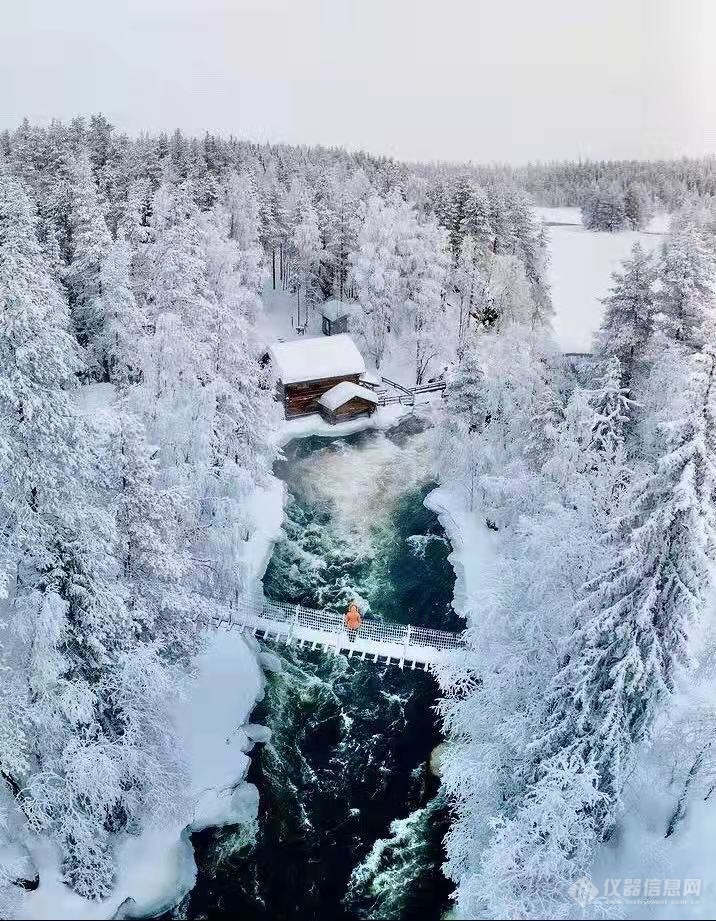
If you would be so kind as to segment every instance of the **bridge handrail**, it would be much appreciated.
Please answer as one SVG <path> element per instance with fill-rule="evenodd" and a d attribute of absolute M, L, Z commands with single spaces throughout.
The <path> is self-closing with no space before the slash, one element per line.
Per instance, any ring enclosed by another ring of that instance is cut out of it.
<path fill-rule="evenodd" d="M 385 377 L 386 376 L 381 376 L 381 380 L 396 389 L 400 391 L 409 396 L 412 396 L 411 390 L 400 384 L 392 380 Z"/>
<path fill-rule="evenodd" d="M 237 626 L 253 628 L 260 628 L 267 622 L 293 625 L 306 629 L 338 636 L 346 632 L 344 617 L 338 613 L 307 608 L 299 604 L 294 604 L 249 595 L 239 597 L 229 616 L 218 620 Z M 410 647 L 423 647 L 442 650 L 463 648 L 464 644 L 461 634 L 436 629 L 380 620 L 363 619 L 360 629 L 361 639 Z"/>
<path fill-rule="evenodd" d="M 444 391 L 446 388 L 446 382 L 442 380 L 440 381 L 435 381 L 415 386 L 410 388 L 411 393 L 416 394 L 421 394 L 438 391 Z"/>

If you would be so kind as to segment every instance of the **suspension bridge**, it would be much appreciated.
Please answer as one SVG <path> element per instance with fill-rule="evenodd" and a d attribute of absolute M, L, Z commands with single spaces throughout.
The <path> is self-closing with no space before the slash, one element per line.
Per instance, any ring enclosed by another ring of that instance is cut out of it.
<path fill-rule="evenodd" d="M 434 629 L 377 620 L 363 620 L 359 629 L 352 634 L 347 630 L 343 616 L 333 612 L 311 609 L 298 605 L 270 600 L 262 597 L 242 596 L 230 611 L 211 618 L 214 626 L 238 630 L 255 636 L 260 639 L 326 651 L 373 662 L 380 665 L 393 665 L 424 670 L 447 661 L 454 652 L 463 648 L 464 644 L 461 634 Z"/>

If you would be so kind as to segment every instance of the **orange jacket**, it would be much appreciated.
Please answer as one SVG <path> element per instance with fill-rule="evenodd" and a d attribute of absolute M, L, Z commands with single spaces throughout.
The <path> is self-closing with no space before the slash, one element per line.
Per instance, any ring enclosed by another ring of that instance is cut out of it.
<path fill-rule="evenodd" d="M 362 621 L 357 605 L 355 603 L 351 603 L 348 608 L 345 618 L 345 624 L 348 630 L 356 630 L 360 628 Z"/>

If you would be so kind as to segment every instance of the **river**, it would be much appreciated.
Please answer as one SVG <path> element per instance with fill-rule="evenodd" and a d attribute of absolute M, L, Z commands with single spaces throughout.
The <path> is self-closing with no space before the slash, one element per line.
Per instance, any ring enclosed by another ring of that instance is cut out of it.
<path fill-rule="evenodd" d="M 261 791 L 257 827 L 207 830 L 193 837 L 199 871 L 196 886 L 173 916 L 187 918 L 296 919 L 439 918 L 449 905 L 450 885 L 441 872 L 447 816 L 437 779 L 429 768 L 430 754 L 442 740 L 434 711 L 437 687 L 430 674 L 278 646 L 283 671 L 267 675 L 266 693 L 251 718 L 271 728 L 271 741 L 254 749 L 248 779 Z M 289 443 L 274 471 L 287 483 L 288 497 L 283 538 L 277 543 L 264 578 L 266 596 L 341 611 L 351 598 L 359 598 L 371 617 L 455 630 L 462 627 L 451 606 L 455 578 L 448 557 L 451 549 L 437 519 L 422 503 L 431 488 L 429 434 L 417 417 L 409 417 L 387 433 L 368 431 L 341 438 L 306 438 Z"/>

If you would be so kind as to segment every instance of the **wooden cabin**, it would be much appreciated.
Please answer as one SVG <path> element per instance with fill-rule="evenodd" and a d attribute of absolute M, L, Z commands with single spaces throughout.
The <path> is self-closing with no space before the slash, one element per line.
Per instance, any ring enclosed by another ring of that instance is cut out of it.
<path fill-rule="evenodd" d="M 324 335 L 329 336 L 348 333 L 349 305 L 342 302 L 335 298 L 332 298 L 325 302 L 320 308 L 322 316 L 322 331 Z"/>
<path fill-rule="evenodd" d="M 378 398 L 375 393 L 363 386 L 345 381 L 338 384 L 322 395 L 319 400 L 320 411 L 322 415 L 329 423 L 334 424 L 363 416 L 371 416 L 378 407 Z"/>
<path fill-rule="evenodd" d="M 289 419 L 321 412 L 320 398 L 343 381 L 358 385 L 361 375 L 366 371 L 363 358 L 351 337 L 347 333 L 328 337 L 315 337 L 275 343 L 269 348 L 268 357 L 273 367 L 277 380 L 278 396 L 284 407 L 285 417 Z"/>

